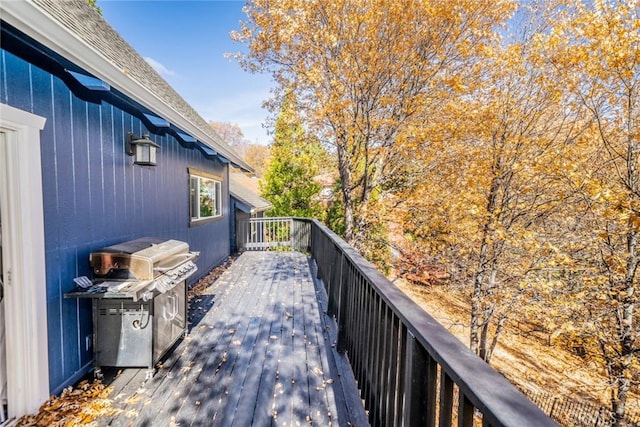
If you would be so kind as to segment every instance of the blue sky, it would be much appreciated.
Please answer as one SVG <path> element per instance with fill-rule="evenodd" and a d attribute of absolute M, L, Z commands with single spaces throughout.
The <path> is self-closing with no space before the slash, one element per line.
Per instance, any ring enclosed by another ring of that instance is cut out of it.
<path fill-rule="evenodd" d="M 235 61 L 224 57 L 224 53 L 241 51 L 244 46 L 232 42 L 228 32 L 240 28 L 239 22 L 245 18 L 242 8 L 245 1 L 217 0 L 97 0 L 106 21 L 146 59 L 188 103 L 192 105 L 205 120 L 239 124 L 247 140 L 253 143 L 268 144 L 271 138 L 263 126 L 269 113 L 261 107 L 262 102 L 268 98 L 271 81 L 270 76 L 245 73 Z"/>

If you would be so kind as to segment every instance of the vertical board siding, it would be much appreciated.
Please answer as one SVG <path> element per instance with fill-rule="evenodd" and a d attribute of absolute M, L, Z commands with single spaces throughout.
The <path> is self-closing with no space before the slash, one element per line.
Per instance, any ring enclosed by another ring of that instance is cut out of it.
<path fill-rule="evenodd" d="M 85 146 L 88 154 L 94 150 L 93 146 L 99 146 L 102 148 L 93 156 L 96 160 L 89 163 L 88 175 L 89 201 L 89 212 L 95 211 L 102 212 L 106 211 L 103 179 L 104 161 L 103 150 L 108 149 L 108 147 L 102 145 L 103 139 L 101 134 L 102 122 L 102 106 L 91 103 L 87 103 L 87 126 Z M 91 229 L 91 241 L 98 240 L 109 232 L 105 227 L 104 214 L 96 220 L 89 218 Z"/>
<path fill-rule="evenodd" d="M 26 62 L 7 51 L 0 49 L 0 99 L 9 105 L 45 117 L 47 121 L 41 135 L 46 264 L 46 289 L 51 392 L 57 393 L 87 370 L 93 357 L 92 349 L 86 350 L 86 337 L 92 332 L 90 300 L 64 299 L 64 294 L 74 288 L 73 277 L 91 274 L 88 262 L 90 252 L 109 245 L 145 236 L 188 241 L 192 250 L 202 253 L 198 262 L 199 271 L 192 281 L 204 275 L 229 255 L 229 205 L 227 185 L 223 186 L 223 217 L 220 221 L 189 228 L 189 191 L 188 168 L 192 167 L 225 177 L 227 166 L 216 160 L 208 160 L 196 149 L 185 148 L 171 135 L 154 135 L 140 119 L 110 104 L 88 102 L 74 95 L 61 79 Z M 125 154 L 126 133 L 145 134 L 162 146 L 158 151 L 156 167 L 133 165 L 133 158 Z"/>
<path fill-rule="evenodd" d="M 30 64 L 7 52 L 2 59 L 6 63 L 2 65 L 5 72 L 4 77 L 7 81 L 4 85 L 7 91 L 5 97 L 7 104 L 26 111 L 32 111 L 31 98 Z"/>

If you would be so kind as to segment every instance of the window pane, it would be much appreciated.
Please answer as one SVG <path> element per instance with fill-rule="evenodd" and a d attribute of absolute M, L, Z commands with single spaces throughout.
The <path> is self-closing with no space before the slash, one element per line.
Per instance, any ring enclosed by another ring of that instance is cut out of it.
<path fill-rule="evenodd" d="M 198 193 L 198 177 L 192 176 L 190 178 L 190 215 L 192 219 L 198 219 L 199 215 L 198 214 L 199 210 L 198 203 L 199 200 L 197 195 Z"/>
<path fill-rule="evenodd" d="M 210 217 L 216 215 L 215 208 L 215 182 L 212 180 L 204 178 L 200 178 L 200 218 L 205 218 Z"/>

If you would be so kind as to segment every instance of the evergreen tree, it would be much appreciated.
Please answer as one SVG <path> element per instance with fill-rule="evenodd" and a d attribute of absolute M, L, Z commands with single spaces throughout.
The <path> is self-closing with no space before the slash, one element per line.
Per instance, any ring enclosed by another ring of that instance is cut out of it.
<path fill-rule="evenodd" d="M 302 125 L 302 121 L 295 107 L 295 99 L 289 93 L 276 120 L 274 140 L 271 146 L 271 158 L 261 183 L 262 196 L 272 203 L 273 207 L 268 213 L 272 216 L 321 217 L 323 210 L 318 200 L 318 195 L 321 189 L 321 185 L 312 178 L 320 173 L 320 165 L 325 164 L 326 154 L 319 142 L 314 138 L 308 136 Z"/>

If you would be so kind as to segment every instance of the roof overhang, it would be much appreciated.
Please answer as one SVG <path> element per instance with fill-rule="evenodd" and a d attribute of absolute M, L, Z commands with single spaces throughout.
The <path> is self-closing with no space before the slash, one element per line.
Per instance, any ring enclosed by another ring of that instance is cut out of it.
<path fill-rule="evenodd" d="M 236 200 L 236 207 L 243 212 L 248 213 L 252 213 L 263 212 L 273 207 L 272 205 L 265 200 L 265 204 L 258 206 L 251 202 L 246 200 L 235 192 L 230 189 L 230 196 Z"/>
<path fill-rule="evenodd" d="M 232 197 L 236 200 L 235 207 L 242 212 L 250 214 L 254 213 L 255 211 L 250 205 L 244 202 L 243 202 L 236 197 L 232 195 Z"/>
<path fill-rule="evenodd" d="M 234 163 L 251 172 L 252 168 L 229 148 L 222 143 L 214 140 L 196 125 L 142 85 L 126 74 L 126 70 L 122 70 L 118 68 L 99 52 L 78 37 L 52 18 L 49 14 L 31 1 L 5 1 L 0 4 L 0 19 L 70 61 L 90 74 L 151 111 L 156 115 L 195 138 L 221 155 L 223 160 L 232 159 Z"/>

